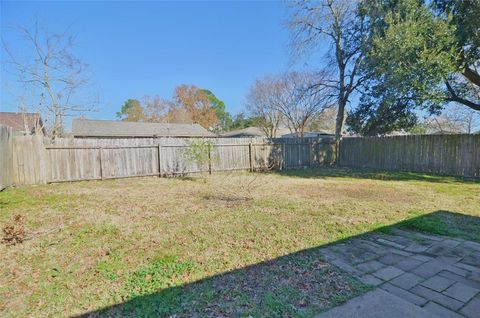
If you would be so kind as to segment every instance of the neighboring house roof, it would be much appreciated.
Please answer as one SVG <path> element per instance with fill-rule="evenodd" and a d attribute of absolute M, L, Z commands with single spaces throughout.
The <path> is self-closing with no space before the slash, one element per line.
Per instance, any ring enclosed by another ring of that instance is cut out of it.
<path fill-rule="evenodd" d="M 72 126 L 72 135 L 75 137 L 215 137 L 216 135 L 197 124 L 153 123 L 118 121 L 101 120 L 79 119 L 74 119 Z"/>
<path fill-rule="evenodd" d="M 308 138 L 328 137 L 334 137 L 334 134 L 324 131 L 316 131 L 312 132 L 304 132 L 303 137 Z M 290 133 L 280 136 L 283 138 L 292 138 L 300 136 L 300 134 L 298 133 Z"/>
<path fill-rule="evenodd" d="M 42 118 L 39 113 L 27 113 L 5 112 L 0 112 L 0 124 L 7 126 L 12 127 L 14 132 L 18 133 L 27 134 L 42 133 L 40 134 L 46 135 L 46 130 L 43 124 Z"/>
<path fill-rule="evenodd" d="M 400 130 L 396 130 L 391 132 L 385 135 L 388 136 L 400 136 L 411 135 L 411 133 L 402 129 Z"/>
<path fill-rule="evenodd" d="M 447 135 L 456 134 L 460 134 L 462 133 L 457 131 L 439 130 L 435 130 L 437 131 L 433 131 L 427 134 L 434 135 Z"/>
<path fill-rule="evenodd" d="M 223 137 L 266 137 L 266 135 L 264 131 L 261 127 L 247 127 L 247 128 L 236 130 L 231 131 L 224 133 L 223 133 L 219 136 Z M 290 132 L 287 128 L 278 128 L 276 134 L 277 137 L 283 134 Z"/>
<path fill-rule="evenodd" d="M 259 127 L 247 127 L 247 128 L 235 130 L 220 134 L 221 137 L 264 137 L 265 135 L 264 131 Z"/>

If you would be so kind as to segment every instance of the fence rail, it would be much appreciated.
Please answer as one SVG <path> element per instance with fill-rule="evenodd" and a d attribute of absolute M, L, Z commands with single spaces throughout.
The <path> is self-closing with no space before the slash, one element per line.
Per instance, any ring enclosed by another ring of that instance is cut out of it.
<path fill-rule="evenodd" d="M 471 177 L 480 177 L 480 134 L 460 134 L 458 135 L 417 135 L 382 137 L 357 137 L 345 138 L 341 141 L 338 161 L 339 165 L 349 167 L 372 168 L 386 170 L 411 171 Z"/>
<path fill-rule="evenodd" d="M 190 139 L 180 138 L 71 139 L 58 139 L 52 144 L 46 139 L 36 136 L 19 136 L 14 139 L 15 184 L 37 184 L 42 183 L 149 176 L 164 176 L 203 172 L 209 172 L 264 169 L 270 167 L 281 169 L 303 166 L 312 166 L 332 163 L 334 146 L 331 139 L 277 139 L 271 140 L 259 138 L 228 138 L 208 139 L 212 146 L 208 148 L 208 162 L 193 162 L 185 157 L 185 150 L 192 146 Z"/>

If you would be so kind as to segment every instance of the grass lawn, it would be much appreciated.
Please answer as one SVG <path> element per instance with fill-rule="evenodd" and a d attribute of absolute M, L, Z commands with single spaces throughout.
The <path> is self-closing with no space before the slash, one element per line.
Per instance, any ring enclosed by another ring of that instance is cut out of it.
<path fill-rule="evenodd" d="M 406 173 L 383 173 L 338 169 L 315 169 L 311 170 L 294 170 L 276 174 L 258 174 L 238 173 L 188 178 L 140 178 L 55 184 L 6 190 L 0 193 L 0 224 L 2 228 L 11 224 L 24 227 L 26 241 L 12 246 L 0 243 L 0 316 L 70 316 L 90 312 L 115 316 L 147 316 L 230 317 L 234 316 L 281 317 L 310 316 L 363 292 L 369 288 L 322 260 L 317 248 L 329 243 L 394 224 L 441 234 L 459 236 L 480 242 L 480 181 Z M 14 222 L 15 215 L 21 215 L 21 220 Z"/>

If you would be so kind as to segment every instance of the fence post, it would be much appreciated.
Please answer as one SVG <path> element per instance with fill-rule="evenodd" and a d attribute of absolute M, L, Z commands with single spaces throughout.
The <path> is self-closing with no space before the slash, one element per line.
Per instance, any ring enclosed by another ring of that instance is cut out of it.
<path fill-rule="evenodd" d="M 104 180 L 103 169 L 103 159 L 102 157 L 103 149 L 101 146 L 99 149 L 100 154 L 99 152 L 99 156 L 100 172 L 100 176 L 102 180 Z"/>
<path fill-rule="evenodd" d="M 335 154 L 335 165 L 336 167 L 340 166 L 340 155 L 342 144 L 342 139 L 340 139 L 337 143 L 336 141 Z"/>
<path fill-rule="evenodd" d="M 162 145 L 158 144 L 158 165 L 159 177 L 162 177 L 163 176 L 162 171 L 161 158 L 162 160 L 161 151 L 161 146 Z"/>
<path fill-rule="evenodd" d="M 211 151 L 211 144 L 208 144 L 208 163 L 209 173 L 211 176 L 212 172 L 212 168 Z"/>
<path fill-rule="evenodd" d="M 252 153 L 252 144 L 250 141 L 249 146 L 249 160 L 250 172 L 253 172 L 253 168 Z"/>
<path fill-rule="evenodd" d="M 267 158 L 267 146 L 268 144 L 264 142 L 263 148 L 264 154 L 264 163 L 266 171 L 267 171 L 268 167 Z"/>
<path fill-rule="evenodd" d="M 281 144 L 282 146 L 282 169 L 283 171 L 286 167 L 286 144 L 285 142 Z"/>
<path fill-rule="evenodd" d="M 312 152 L 312 149 L 315 143 L 315 141 L 309 140 L 309 167 L 312 168 L 313 164 L 313 158 L 314 152 Z"/>

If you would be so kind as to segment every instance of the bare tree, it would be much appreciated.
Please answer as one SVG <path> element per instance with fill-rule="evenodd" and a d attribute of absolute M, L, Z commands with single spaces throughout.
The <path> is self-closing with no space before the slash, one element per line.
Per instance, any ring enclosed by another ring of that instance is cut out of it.
<path fill-rule="evenodd" d="M 471 133 L 480 133 L 480 116 L 479 112 L 470 108 L 468 109 L 464 109 L 465 113 L 465 125 L 464 123 L 465 132 L 470 134 Z"/>
<path fill-rule="evenodd" d="M 277 106 L 291 132 L 302 138 L 306 127 L 311 119 L 328 109 L 332 107 L 332 96 L 331 89 L 327 85 L 323 85 L 325 77 L 323 73 L 317 74 L 309 72 L 291 72 L 283 74 L 278 81 L 279 90 L 275 90 L 276 95 L 274 98 Z"/>
<path fill-rule="evenodd" d="M 332 73 L 332 77 L 321 85 L 326 85 L 336 90 L 337 108 L 335 135 L 337 142 L 340 140 L 345 116 L 345 108 L 349 101 L 353 92 L 359 87 L 364 80 L 364 76 L 359 76 L 360 67 L 363 59 L 361 48 L 364 35 L 364 23 L 362 15 L 357 14 L 358 3 L 354 0 L 325 0 L 315 1 L 300 0 L 293 2 L 294 12 L 291 17 L 289 25 L 292 31 L 292 46 L 295 53 L 301 55 L 326 46 L 324 40 L 328 41 L 330 49 L 327 54 L 328 59 L 325 64 L 330 66 Z"/>
<path fill-rule="evenodd" d="M 473 133 L 480 128 L 480 116 L 477 111 L 463 105 L 451 105 L 451 107 L 446 108 L 442 114 L 428 118 L 423 124 L 426 129 L 426 133 L 439 133 L 443 134 L 454 133 Z"/>
<path fill-rule="evenodd" d="M 9 57 L 9 63 L 17 75 L 20 82 L 24 84 L 28 91 L 38 91 L 34 107 L 41 109 L 42 115 L 49 121 L 51 128 L 51 134 L 53 138 L 62 135 L 65 117 L 80 114 L 94 109 L 94 102 L 80 103 L 75 102 L 76 93 L 87 84 L 87 80 L 83 77 L 87 65 L 73 55 L 72 51 L 75 38 L 66 32 L 62 34 L 50 34 L 39 27 L 36 21 L 31 29 L 21 26 L 17 28 L 20 35 L 30 49 L 27 56 L 20 57 L 12 52 L 12 48 L 4 43 L 4 49 Z"/>
<path fill-rule="evenodd" d="M 337 110 L 335 106 L 330 108 L 326 109 L 316 116 L 311 119 L 308 125 L 307 129 L 311 131 L 322 131 L 330 133 L 333 133 L 335 130 Z"/>
<path fill-rule="evenodd" d="M 155 96 L 152 98 L 148 96 L 144 96 L 143 101 L 144 106 L 143 109 L 144 121 L 149 122 L 168 122 L 168 114 L 170 110 L 174 107 L 173 102 L 159 97 L 160 96 Z"/>
<path fill-rule="evenodd" d="M 281 89 L 280 84 L 277 80 L 270 76 L 268 76 L 255 81 L 248 94 L 246 100 L 246 108 L 252 116 L 259 119 L 259 124 L 268 138 L 272 138 L 276 137 L 276 133 L 282 118 L 282 114 L 279 110 L 279 106 L 275 97 L 278 95 L 277 90 Z"/>

